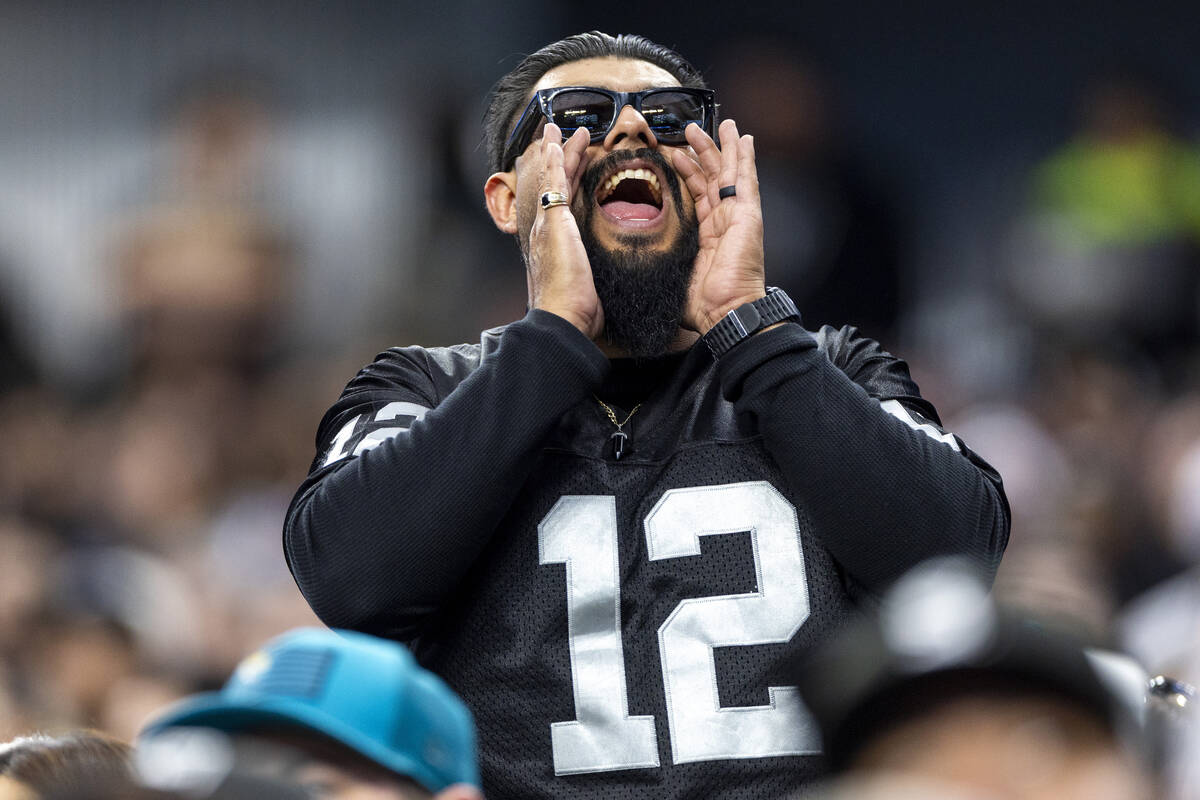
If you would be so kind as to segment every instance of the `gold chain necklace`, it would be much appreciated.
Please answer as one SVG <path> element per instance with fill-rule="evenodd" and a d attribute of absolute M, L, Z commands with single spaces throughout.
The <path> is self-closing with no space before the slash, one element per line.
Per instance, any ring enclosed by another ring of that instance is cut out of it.
<path fill-rule="evenodd" d="M 629 412 L 624 421 L 619 422 L 613 409 L 593 394 L 596 400 L 617 430 L 610 437 L 613 443 L 613 450 L 614 460 L 620 460 L 625 451 L 625 445 L 629 437 L 623 430 L 624 426 L 629 423 L 634 414 L 641 408 L 640 402 Z"/>

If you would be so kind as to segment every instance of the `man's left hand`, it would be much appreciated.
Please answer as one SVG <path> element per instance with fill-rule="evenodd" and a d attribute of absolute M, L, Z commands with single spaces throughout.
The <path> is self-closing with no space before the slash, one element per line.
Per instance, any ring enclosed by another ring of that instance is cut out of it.
<path fill-rule="evenodd" d="M 718 130 L 721 148 L 695 124 L 687 126 L 686 135 L 695 156 L 678 149 L 672 156 L 673 164 L 683 179 L 694 201 L 699 229 L 700 244 L 682 323 L 703 335 L 731 309 L 765 296 L 763 228 L 753 141 L 750 135 L 739 136 L 735 121 L 726 118 Z M 720 188 L 734 186 L 737 194 L 721 198 Z"/>

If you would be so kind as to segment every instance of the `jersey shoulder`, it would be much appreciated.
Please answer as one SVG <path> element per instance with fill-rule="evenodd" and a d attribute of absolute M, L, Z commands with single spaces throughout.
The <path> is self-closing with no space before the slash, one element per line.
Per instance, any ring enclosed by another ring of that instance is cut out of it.
<path fill-rule="evenodd" d="M 468 376 L 477 369 L 484 358 L 498 347 L 505 326 L 484 331 L 479 342 L 429 347 L 413 345 L 391 347 L 378 354 L 371 362 L 357 372 L 346 385 L 338 399 L 327 412 L 319 428 L 319 432 L 336 424 L 339 418 L 355 408 L 384 401 L 405 400 L 430 408 L 435 407 Z"/>
<path fill-rule="evenodd" d="M 405 428 L 443 401 L 463 380 L 478 368 L 483 358 L 497 347 L 502 327 L 483 332 L 480 343 L 436 347 L 404 346 L 387 348 L 353 376 L 331 407 L 324 414 L 317 428 L 316 443 L 318 456 L 312 466 L 312 473 L 339 460 L 330 456 L 354 444 L 354 451 L 371 446 L 384 434 L 392 434 L 398 428 Z M 376 436 L 371 435 L 375 427 L 382 430 Z"/>
<path fill-rule="evenodd" d="M 929 420 L 940 425 L 941 421 L 934 406 L 921 396 L 919 387 L 911 376 L 907 362 L 885 350 L 878 341 L 862 335 L 856 327 L 848 325 L 836 329 L 826 324 L 813 334 L 819 350 L 838 368 L 875 398 L 881 401 L 895 400 Z"/>
<path fill-rule="evenodd" d="M 448 385 L 451 389 L 478 367 L 485 349 L 483 344 L 459 344 L 454 346 L 436 347 L 409 346 L 389 348 L 379 354 L 350 380 L 343 391 L 342 398 L 364 391 L 401 388 L 413 389 L 426 385 L 435 392 L 441 385 Z"/>

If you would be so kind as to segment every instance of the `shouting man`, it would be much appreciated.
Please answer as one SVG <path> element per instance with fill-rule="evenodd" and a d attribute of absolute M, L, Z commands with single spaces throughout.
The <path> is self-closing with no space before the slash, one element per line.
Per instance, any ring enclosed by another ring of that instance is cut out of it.
<path fill-rule="evenodd" d="M 389 349 L 356 376 L 319 426 L 317 456 L 288 513 L 284 536 L 289 565 L 308 601 L 326 623 L 400 639 L 467 700 L 478 720 L 485 794 L 498 797 L 591 798 L 626 796 L 733 798 L 776 796 L 817 773 L 822 743 L 785 665 L 819 641 L 860 602 L 930 555 L 960 554 L 993 575 L 1007 541 L 1010 518 L 998 475 L 940 423 L 899 360 L 850 328 L 807 331 L 791 299 L 766 285 L 753 139 L 718 117 L 715 95 L 682 56 L 639 37 L 592 33 L 566 37 L 525 58 L 494 90 L 484 124 L 492 174 L 484 188 L 487 208 L 499 230 L 516 236 L 525 258 L 530 309 L 523 319 L 483 334 L 479 345 Z"/>

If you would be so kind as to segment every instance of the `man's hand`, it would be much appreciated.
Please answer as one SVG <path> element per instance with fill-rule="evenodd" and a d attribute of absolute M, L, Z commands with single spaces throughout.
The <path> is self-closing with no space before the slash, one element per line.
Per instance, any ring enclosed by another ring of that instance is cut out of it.
<path fill-rule="evenodd" d="M 694 158 L 682 150 L 673 152 L 673 164 L 683 178 L 694 201 L 699 225 L 700 246 L 683 318 L 685 326 L 703 335 L 730 310 L 742 304 L 765 296 L 763 228 L 753 141 L 750 135 L 739 136 L 734 120 L 725 119 L 718 128 L 722 149 L 694 123 L 688 126 L 685 135 L 695 154 Z M 720 187 L 735 186 L 736 195 L 724 198 L 719 197 Z"/>
<path fill-rule="evenodd" d="M 564 205 L 542 208 L 539 201 L 530 234 L 528 258 L 530 305 L 566 318 L 592 340 L 598 338 L 603 328 L 603 312 L 594 285 L 592 273 L 571 207 Z M 538 198 L 545 192 L 560 192 L 573 200 L 586 165 L 589 134 L 585 128 L 579 128 L 564 145 L 559 127 L 547 122 L 541 142 L 541 162 L 543 167 Z"/>

